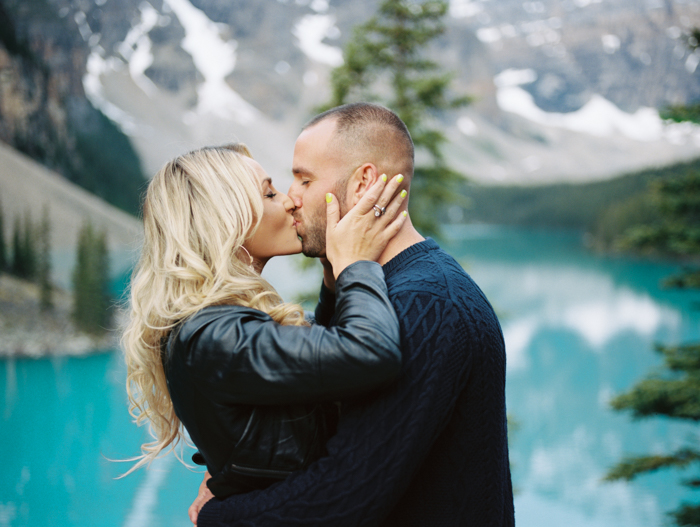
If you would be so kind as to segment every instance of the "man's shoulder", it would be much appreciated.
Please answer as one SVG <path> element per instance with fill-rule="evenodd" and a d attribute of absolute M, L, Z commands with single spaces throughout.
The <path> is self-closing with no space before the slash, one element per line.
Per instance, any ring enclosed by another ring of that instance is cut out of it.
<path fill-rule="evenodd" d="M 454 258 L 430 240 L 432 243 L 415 252 L 401 262 L 401 266 L 395 266 L 386 276 L 387 285 L 390 299 L 403 323 L 412 326 L 417 322 L 435 317 L 431 324 L 439 323 L 450 325 L 470 325 L 478 321 L 479 327 L 500 327 L 497 317 L 490 303 L 481 289 Z"/>
<path fill-rule="evenodd" d="M 474 288 L 478 289 L 475 283 L 455 259 L 431 240 L 425 240 L 432 243 L 425 245 L 424 250 L 416 251 L 405 258 L 386 273 L 386 279 L 390 297 L 402 297 L 414 295 L 429 296 L 447 299 L 452 298 L 454 290 L 460 290 Z"/>

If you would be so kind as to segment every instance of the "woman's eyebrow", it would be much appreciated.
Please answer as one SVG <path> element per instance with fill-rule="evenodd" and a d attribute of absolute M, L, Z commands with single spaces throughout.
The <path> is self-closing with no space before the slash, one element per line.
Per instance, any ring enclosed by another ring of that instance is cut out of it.
<path fill-rule="evenodd" d="M 272 181 L 271 177 L 266 177 L 268 178 L 263 179 L 262 183 L 264 184 L 267 183 L 268 185 L 272 185 Z"/>

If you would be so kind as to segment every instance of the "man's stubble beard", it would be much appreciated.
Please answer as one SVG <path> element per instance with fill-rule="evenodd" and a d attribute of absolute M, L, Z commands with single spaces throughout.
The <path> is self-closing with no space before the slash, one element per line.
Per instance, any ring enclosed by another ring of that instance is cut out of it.
<path fill-rule="evenodd" d="M 302 253 L 308 257 L 326 257 L 326 243 L 327 215 L 326 206 L 317 210 L 315 214 L 304 222 L 306 231 L 305 235 L 302 239 Z M 348 210 L 346 199 L 347 186 L 349 177 L 337 182 L 332 191 L 340 203 L 340 218 L 342 219 Z"/>
<path fill-rule="evenodd" d="M 324 257 L 326 252 L 326 237 L 327 217 L 324 209 L 321 214 L 315 214 L 313 218 L 308 218 L 304 223 L 306 232 L 302 239 L 302 253 L 308 257 Z"/>

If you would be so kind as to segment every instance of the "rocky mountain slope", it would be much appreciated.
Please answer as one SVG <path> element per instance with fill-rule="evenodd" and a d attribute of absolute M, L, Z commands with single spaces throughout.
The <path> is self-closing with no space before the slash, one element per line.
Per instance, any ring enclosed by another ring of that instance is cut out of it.
<path fill-rule="evenodd" d="M 44 0 L 4 0 L 0 5 L 0 140 L 18 149 L 87 189 L 120 207 L 135 213 L 138 209 L 138 190 L 144 180 L 139 160 L 130 142 L 115 124 L 94 108 L 85 95 L 83 83 L 87 60 L 91 47 L 71 21 L 66 21 L 51 3 Z"/>
<path fill-rule="evenodd" d="M 683 40 L 690 28 L 700 24 L 700 4 L 693 0 L 451 0 L 447 34 L 429 51 L 455 74 L 454 90 L 474 95 L 478 102 L 463 111 L 437 119 L 453 141 L 448 154 L 457 168 L 476 180 L 488 183 L 533 183 L 599 179 L 635 169 L 699 156 L 700 134 L 695 127 L 666 124 L 659 119 L 656 107 L 700 99 L 700 53 L 690 53 Z M 84 67 L 82 85 L 88 99 L 128 133 L 148 173 L 154 173 L 169 156 L 205 144 L 245 140 L 272 174 L 286 182 L 295 135 L 316 104 L 326 100 L 329 70 L 342 62 L 341 47 L 351 35 L 351 27 L 374 13 L 379 0 L 268 0 L 253 2 L 238 0 L 30 0 L 44 4 L 78 35 L 85 52 L 73 61 Z M 13 9 L 18 27 L 35 27 L 32 12 Z M 20 5 L 20 0 L 2 0 L 6 4 Z"/>

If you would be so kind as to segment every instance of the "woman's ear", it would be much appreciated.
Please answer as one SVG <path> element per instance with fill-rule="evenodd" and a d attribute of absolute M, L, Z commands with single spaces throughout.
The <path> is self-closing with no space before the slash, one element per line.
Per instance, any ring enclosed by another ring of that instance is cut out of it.
<path fill-rule="evenodd" d="M 365 163 L 359 167 L 351 177 L 349 182 L 348 189 L 351 194 L 349 198 L 352 207 L 354 207 L 364 195 L 374 184 L 380 175 L 376 166 L 371 163 Z"/>

